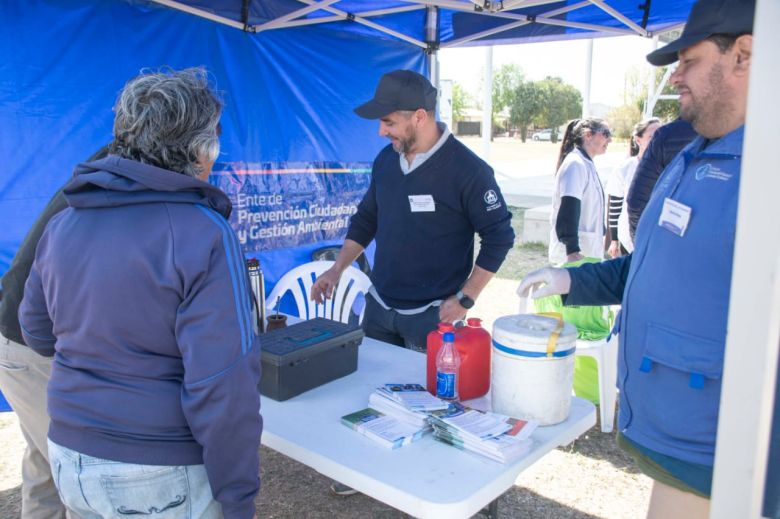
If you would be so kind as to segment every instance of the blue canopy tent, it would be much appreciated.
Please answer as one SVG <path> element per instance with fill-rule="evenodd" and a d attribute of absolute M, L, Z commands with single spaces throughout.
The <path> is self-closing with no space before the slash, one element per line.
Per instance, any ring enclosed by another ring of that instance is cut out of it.
<path fill-rule="evenodd" d="M 0 5 L 0 154 L 4 165 L 0 180 L 0 220 L 5 226 L 0 238 L 0 274 L 5 272 L 25 233 L 51 195 L 69 178 L 74 165 L 111 140 L 112 105 L 124 82 L 144 68 L 207 66 L 225 99 L 221 156 L 211 180 L 230 194 L 236 206 L 232 223 L 243 239 L 247 254 L 260 257 L 270 285 L 294 264 L 308 261 L 313 248 L 342 241 L 347 216 L 367 188 L 371 161 L 384 143 L 372 123 L 353 116 L 351 108 L 370 97 L 380 74 L 401 67 L 429 74 L 429 59 L 439 48 L 601 37 L 632 34 L 648 37 L 682 25 L 694 0 L 191 0 L 4 0 Z M 775 2 L 762 1 L 766 34 L 779 13 Z M 770 134 L 770 115 L 755 107 L 752 115 Z M 778 68 L 768 66 L 777 55 L 763 53 L 764 77 Z M 756 472 L 749 478 L 739 476 L 746 487 L 765 475 Z M 772 150 L 768 136 L 751 151 Z M 751 188 L 750 197 L 761 198 L 761 186 Z M 778 509 L 776 494 L 771 494 L 773 510 Z M 746 268 L 750 272 L 762 273 L 767 269 Z M 775 382 L 764 376 L 764 388 Z M 732 434 L 732 445 L 744 438 Z M 772 463 L 780 464 L 775 447 Z M 728 461 L 742 469 L 739 459 Z"/>
<path fill-rule="evenodd" d="M 112 105 L 124 82 L 144 68 L 207 66 L 225 99 L 221 156 L 211 180 L 229 194 L 236 205 L 232 220 L 248 255 L 259 256 L 270 286 L 291 266 L 309 260 L 313 249 L 341 242 L 348 218 L 368 185 L 371 161 L 385 141 L 376 134 L 376 124 L 356 118 L 351 109 L 372 95 L 378 76 L 391 69 L 404 68 L 429 73 L 428 57 L 440 47 L 636 34 L 647 36 L 682 24 L 692 1 L 652 0 L 640 7 L 635 0 L 473 2 L 465 0 L 408 1 L 386 0 L 199 0 L 183 1 L 111 0 L 97 3 L 86 0 L 15 1 L 0 4 L 0 154 L 7 164 L 0 180 L 0 216 L 6 228 L 0 239 L 0 274 L 6 270 L 23 236 L 49 197 L 69 178 L 74 165 L 111 140 Z"/>

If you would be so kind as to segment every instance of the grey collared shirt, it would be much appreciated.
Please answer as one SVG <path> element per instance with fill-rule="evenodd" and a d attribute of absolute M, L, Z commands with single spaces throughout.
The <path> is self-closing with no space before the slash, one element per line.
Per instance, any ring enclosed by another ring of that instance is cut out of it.
<path fill-rule="evenodd" d="M 403 153 L 399 153 L 400 166 L 404 175 L 407 175 L 420 166 L 440 148 L 451 134 L 451 133 L 446 124 L 441 122 L 437 122 L 437 126 L 442 133 L 439 139 L 428 151 L 419 153 L 416 154 L 411 164 L 410 165 Z"/>

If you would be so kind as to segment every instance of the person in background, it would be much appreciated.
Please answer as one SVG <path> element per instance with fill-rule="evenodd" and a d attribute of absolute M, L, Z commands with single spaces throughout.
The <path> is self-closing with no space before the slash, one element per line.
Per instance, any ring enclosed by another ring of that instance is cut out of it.
<path fill-rule="evenodd" d="M 577 261 L 586 257 L 602 259 L 604 255 L 605 241 L 605 202 L 604 191 L 593 160 L 597 156 L 605 153 L 611 140 L 611 131 L 604 120 L 593 118 L 572 120 L 567 126 L 562 142 L 557 167 L 552 203 L 550 241 L 548 256 L 550 263 L 554 265 Z"/>
<path fill-rule="evenodd" d="M 219 123 L 222 107 L 203 69 L 143 73 L 126 84 L 115 106 L 114 137 L 108 157 L 78 166 L 63 192 L 69 207 L 53 217 L 40 238 L 18 313 L 24 342 L 40 354 L 54 357 L 48 391 L 50 422 L 48 448 L 50 463 L 60 495 L 67 507 L 83 518 L 149 516 L 250 519 L 255 515 L 254 498 L 259 489 L 259 443 L 263 424 L 259 413 L 259 344 L 252 327 L 250 293 L 241 250 L 227 219 L 232 207 L 225 193 L 205 182 L 219 153 Z"/>
<path fill-rule="evenodd" d="M 425 352 L 427 335 L 441 321 L 451 322 L 463 318 L 502 263 L 514 240 L 511 217 L 491 168 L 452 135 L 447 127 L 435 119 L 437 91 L 424 76 L 408 70 L 396 70 L 382 76 L 373 99 L 354 110 L 361 117 L 379 121 L 379 134 L 392 142 L 375 158 L 369 189 L 351 219 L 346 238 L 333 267 L 320 276 L 311 289 L 311 299 L 319 303 L 330 296 L 344 269 L 351 264 L 372 240 L 376 240 L 375 262 L 370 277 L 373 285 L 367 298 L 362 326 L 368 337 Z M 474 261 L 474 233 L 479 234 L 481 241 L 479 253 Z"/>
<path fill-rule="evenodd" d="M 639 162 L 642 158 L 655 132 L 662 122 L 657 118 L 650 118 L 636 124 L 633 129 L 630 141 L 630 155 L 611 176 L 606 187 L 609 211 L 608 216 L 608 224 L 610 236 L 610 245 L 607 252 L 609 257 L 613 258 L 633 251 L 633 241 L 629 231 L 628 216 L 625 202 L 625 198 Z"/>
<path fill-rule="evenodd" d="M 637 225 L 660 174 L 678 153 L 694 139 L 697 135 L 691 123 L 683 119 L 679 119 L 662 126 L 656 130 L 642 158 L 639 162 L 625 197 L 625 205 L 629 227 L 629 234 L 632 244 L 635 238 Z"/>
<path fill-rule="evenodd" d="M 52 217 L 67 207 L 67 202 L 60 188 L 47 204 L 23 240 L 7 271 L 2 278 L 0 293 L 0 388 L 17 415 L 26 446 L 22 462 L 21 519 L 58 519 L 66 517 L 66 510 L 59 497 L 50 469 L 46 439 L 49 427 L 46 391 L 51 372 L 52 359 L 40 356 L 25 345 L 18 318 L 18 311 L 26 281 L 33 263 L 36 247 L 47 224 Z M 109 147 L 105 146 L 90 157 L 88 161 L 99 160 L 107 155 Z"/>
<path fill-rule="evenodd" d="M 680 61 L 669 82 L 678 90 L 681 117 L 690 122 L 699 135 L 664 170 L 640 221 L 633 253 L 606 262 L 569 269 L 543 269 L 527 274 L 517 291 L 525 295 L 533 285 L 547 285 L 534 292 L 534 297 L 566 293 L 565 305 L 623 304 L 617 327 L 619 334 L 618 386 L 620 390 L 618 445 L 632 455 L 643 472 L 654 479 L 648 518 L 708 518 L 727 328 L 742 152 L 752 51 L 755 0 L 697 0 L 680 37 L 648 55 L 648 62 L 659 67 Z"/>

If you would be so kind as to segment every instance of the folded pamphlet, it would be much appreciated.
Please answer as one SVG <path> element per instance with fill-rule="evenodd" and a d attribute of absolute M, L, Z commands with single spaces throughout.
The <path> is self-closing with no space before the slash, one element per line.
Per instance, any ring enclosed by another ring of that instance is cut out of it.
<path fill-rule="evenodd" d="M 419 439 L 423 433 L 422 429 L 396 419 L 372 408 L 368 408 L 343 416 L 341 420 L 343 424 L 357 431 L 386 448 L 395 449 Z"/>

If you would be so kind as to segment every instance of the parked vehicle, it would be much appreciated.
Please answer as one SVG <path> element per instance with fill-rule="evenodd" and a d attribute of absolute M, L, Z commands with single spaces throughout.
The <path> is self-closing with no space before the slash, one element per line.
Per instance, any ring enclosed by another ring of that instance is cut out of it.
<path fill-rule="evenodd" d="M 544 129 L 534 133 L 532 137 L 533 141 L 550 141 L 551 139 L 552 129 Z"/>

